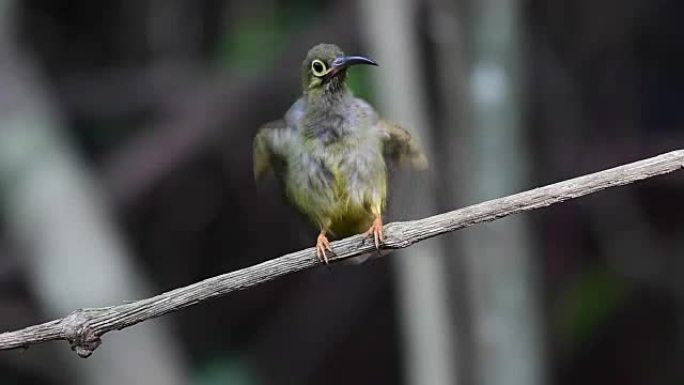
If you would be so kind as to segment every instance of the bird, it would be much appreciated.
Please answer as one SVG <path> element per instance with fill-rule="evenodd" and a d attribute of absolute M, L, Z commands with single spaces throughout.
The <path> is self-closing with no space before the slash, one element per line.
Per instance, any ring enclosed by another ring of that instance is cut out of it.
<path fill-rule="evenodd" d="M 328 236 L 343 237 L 361 233 L 372 238 L 378 252 L 384 239 L 382 215 L 386 207 L 388 178 L 388 164 L 392 163 L 418 170 L 427 168 L 427 160 L 418 142 L 408 131 L 392 121 L 382 118 L 370 104 L 363 99 L 355 97 L 346 83 L 347 70 L 354 65 L 379 65 L 365 56 L 346 56 L 340 48 L 333 44 L 318 44 L 309 50 L 301 66 L 302 94 L 287 111 L 282 119 L 267 123 L 259 128 L 253 140 L 253 163 L 255 180 L 259 181 L 271 169 L 281 182 L 287 197 L 296 208 L 310 219 L 319 231 L 316 241 L 316 259 L 329 264 L 328 252 L 333 253 Z"/>

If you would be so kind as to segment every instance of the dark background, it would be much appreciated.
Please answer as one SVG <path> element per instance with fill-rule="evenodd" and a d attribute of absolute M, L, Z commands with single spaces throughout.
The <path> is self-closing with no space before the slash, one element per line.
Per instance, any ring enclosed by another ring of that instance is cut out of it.
<path fill-rule="evenodd" d="M 256 187 L 252 179 L 251 140 L 260 124 L 279 118 L 300 93 L 299 64 L 312 44 L 334 41 L 348 53 L 373 56 L 378 41 L 395 39 L 389 27 L 384 36 L 375 36 L 365 23 L 383 23 L 357 1 L 262 0 L 0 1 L 0 330 L 10 330 L 62 316 L 75 308 L 116 304 L 185 285 L 313 245 L 316 230 L 287 203 L 273 178 Z M 413 79 L 422 88 L 413 97 L 428 118 L 420 133 L 430 156 L 433 193 L 419 196 L 440 211 L 568 178 L 684 147 L 684 53 L 683 2 L 675 0 L 534 0 L 505 2 L 468 0 L 398 0 L 411 17 L 402 27 L 413 38 L 411 49 L 373 69 L 351 70 L 351 87 L 384 111 L 391 111 L 375 75 L 404 66 L 409 56 L 419 60 Z M 472 274 L 464 245 L 471 233 L 446 235 L 441 278 L 447 285 L 445 301 L 454 349 L 444 360 L 454 366 L 448 384 L 516 384 L 516 371 L 532 370 L 535 384 L 682 384 L 684 351 L 684 220 L 681 214 L 684 179 L 677 173 L 524 214 L 520 264 L 530 274 L 521 276 L 535 321 L 518 331 L 521 341 L 482 337 L 488 326 L 479 303 L 481 274 Z M 62 341 L 0 354 L 0 384 L 357 384 L 440 383 L 428 380 L 416 382 L 407 335 L 402 290 L 412 290 L 397 275 L 395 255 L 356 266 L 336 266 L 300 273 L 106 336 L 102 348 L 87 360 L 78 359 Z M 470 91 L 480 58 L 489 55 L 516 79 L 506 96 L 515 102 L 501 117 L 502 128 L 486 131 L 489 139 L 502 142 L 518 162 L 496 161 L 497 175 L 476 171 L 481 160 L 500 156 L 478 142 L 478 116 L 498 113 L 479 110 Z M 513 45 L 482 48 L 484 31 L 496 37 L 507 33 L 480 16 L 489 9 L 514 12 Z M 503 187 L 490 195 L 466 192 L 478 180 L 501 182 Z M 402 206 L 394 205 L 386 220 L 409 219 Z M 526 177 L 510 185 L 499 176 L 510 172 Z M 505 293 L 506 284 L 497 279 L 489 288 Z M 516 351 L 491 360 L 487 351 Z M 496 260 L 505 261 L 510 250 L 504 247 Z M 488 372 L 512 374 L 508 382 Z M 495 319 L 511 326 L 505 315 Z"/>

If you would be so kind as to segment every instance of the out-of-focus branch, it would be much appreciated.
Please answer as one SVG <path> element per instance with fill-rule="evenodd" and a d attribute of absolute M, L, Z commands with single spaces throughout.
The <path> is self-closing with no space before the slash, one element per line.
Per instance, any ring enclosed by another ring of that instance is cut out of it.
<path fill-rule="evenodd" d="M 3 231 L 24 257 L 17 259 L 42 313 L 53 317 L 61 315 L 77 307 L 119 301 L 123 298 L 135 298 L 148 295 L 147 283 L 134 264 L 111 219 L 111 215 L 97 182 L 70 141 L 61 115 L 56 107 L 55 99 L 49 92 L 37 61 L 20 43 L 18 20 L 18 1 L 0 1 L 0 133 L 0 203 L 2 207 Z M 55 366 L 62 376 L 73 371 L 74 378 L 66 382 L 102 385 L 128 383 L 131 377 L 147 378 L 146 384 L 187 384 L 185 368 L 176 342 L 164 325 L 149 323 L 109 345 L 98 360 L 88 365 L 75 365 L 72 359 Z M 3 308 L 3 321 L 8 322 Z"/>
<path fill-rule="evenodd" d="M 529 183 L 531 166 L 524 115 L 525 106 L 524 53 L 526 35 L 524 31 L 523 2 L 519 0 L 487 0 L 470 2 L 466 7 L 467 21 L 464 30 L 464 43 L 468 46 L 466 55 L 468 83 L 465 103 L 468 108 L 467 124 L 461 131 L 463 148 L 468 150 L 457 156 L 450 155 L 452 165 L 458 164 L 460 176 L 458 190 L 467 199 L 476 201 L 521 188 Z M 468 276 L 466 292 L 473 329 L 470 339 L 472 380 L 479 385 L 544 385 L 544 333 L 540 315 L 539 278 L 536 274 L 534 236 L 529 222 L 524 218 L 514 219 L 480 227 L 463 235 L 457 253 L 463 257 L 465 272 Z M 441 71 L 451 71 L 448 65 Z"/>
<path fill-rule="evenodd" d="M 313 267 L 322 263 L 314 258 L 314 249 L 310 248 L 289 254 L 246 268 L 211 278 L 149 298 L 126 304 L 108 307 L 75 310 L 67 317 L 16 331 L 0 334 L 0 350 L 14 349 L 52 340 L 67 340 L 81 357 L 88 357 L 100 344 L 102 335 L 113 330 L 118 330 L 233 292 L 261 284 L 285 275 Z M 386 226 L 383 249 L 399 249 L 438 235 L 450 232 L 484 222 L 492 221 L 506 216 L 547 206 L 600 191 L 607 188 L 619 186 L 675 171 L 684 167 L 684 150 L 678 150 L 636 162 L 501 198 L 484 202 L 453 211 L 418 220 L 391 223 Z M 331 261 L 339 261 L 374 251 L 374 245 L 368 238 L 358 235 L 332 243 L 336 255 Z"/>
<path fill-rule="evenodd" d="M 445 241 L 424 243 L 405 252 L 393 262 L 402 355 L 401 361 L 402 373 L 406 385 L 436 385 L 457 383 L 461 370 L 457 346 L 459 342 L 453 317 L 456 311 L 451 305 L 456 302 L 451 296 L 448 283 L 453 277 L 447 266 L 449 251 Z M 423 81 L 427 69 L 425 51 L 420 39 L 420 0 L 366 0 L 358 2 L 370 55 L 381 63 L 401 63 L 401 65 L 389 65 L 374 73 L 374 87 L 378 96 L 378 108 L 400 124 L 411 129 L 427 154 L 437 153 L 436 136 L 438 131 L 432 123 L 430 117 L 432 111 L 426 101 L 430 87 Z M 394 183 L 402 193 L 395 196 L 394 206 L 403 210 L 403 215 L 418 217 L 439 211 L 438 202 L 449 193 L 444 189 L 435 188 L 440 184 L 434 169 L 408 179 L 398 178 Z"/>

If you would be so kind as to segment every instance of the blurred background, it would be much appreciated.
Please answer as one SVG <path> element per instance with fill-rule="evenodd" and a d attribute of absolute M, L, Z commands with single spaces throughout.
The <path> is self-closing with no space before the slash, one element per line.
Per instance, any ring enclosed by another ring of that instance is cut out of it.
<path fill-rule="evenodd" d="M 428 172 L 393 174 L 388 222 L 422 217 L 684 147 L 684 30 L 681 26 L 684 4 L 677 0 L 356 0 L 205 0 L 75 1 L 0 0 L 0 332 L 64 316 L 75 308 L 111 305 L 141 298 L 312 246 L 317 231 L 286 202 L 274 177 L 255 187 L 251 171 L 251 139 L 261 123 L 279 118 L 300 93 L 299 65 L 310 47 L 319 42 L 335 42 L 349 54 L 364 54 L 379 61 L 380 68 L 352 68 L 349 82 L 354 91 L 420 137 L 432 165 Z M 684 383 L 684 219 L 681 214 L 684 177 L 676 173 L 434 239 L 359 266 L 336 266 L 300 273 L 105 336 L 103 344 L 88 360 L 79 359 L 63 341 L 37 345 L 25 351 L 0 352 L 0 384 L 194 384 L 405 384 L 409 385 L 676 384 Z"/>

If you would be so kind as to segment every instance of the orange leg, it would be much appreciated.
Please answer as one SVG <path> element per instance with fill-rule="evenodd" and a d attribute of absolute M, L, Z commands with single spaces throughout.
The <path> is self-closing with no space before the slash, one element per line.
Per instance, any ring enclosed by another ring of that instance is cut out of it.
<path fill-rule="evenodd" d="M 381 215 L 377 215 L 373 222 L 371 226 L 364 234 L 366 236 L 373 236 L 376 248 L 376 249 L 380 249 L 380 244 L 384 241 L 383 226 Z"/>
<path fill-rule="evenodd" d="M 329 262 L 328 258 L 326 254 L 326 250 L 332 252 L 329 241 L 325 235 L 326 231 L 322 229 L 317 238 L 316 247 L 316 255 L 318 259 L 328 264 Z"/>

